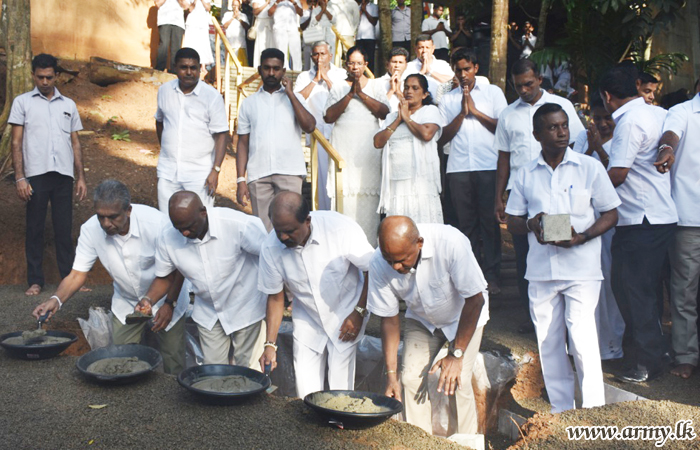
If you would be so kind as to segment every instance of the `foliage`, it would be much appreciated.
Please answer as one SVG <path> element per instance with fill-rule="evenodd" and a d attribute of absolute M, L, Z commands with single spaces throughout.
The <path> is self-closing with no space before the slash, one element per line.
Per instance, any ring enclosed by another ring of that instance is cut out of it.
<path fill-rule="evenodd" d="M 111 138 L 114 140 L 120 141 L 131 142 L 130 135 L 130 131 L 125 129 L 120 132 L 116 132 L 112 134 Z"/>

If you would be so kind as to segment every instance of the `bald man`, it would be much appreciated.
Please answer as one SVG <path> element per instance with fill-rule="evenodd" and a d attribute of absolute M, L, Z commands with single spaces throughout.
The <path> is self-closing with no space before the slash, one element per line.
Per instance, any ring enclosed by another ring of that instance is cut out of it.
<path fill-rule="evenodd" d="M 415 224 L 410 218 L 403 216 L 390 216 L 382 222 L 379 232 L 379 246 L 371 259 L 368 301 L 368 311 L 382 317 L 381 330 L 387 377 L 386 395 L 403 401 L 407 421 L 432 434 L 431 405 L 427 398 L 427 376 L 440 370 L 438 391 L 455 398 L 457 424 L 449 424 L 456 433 L 477 434 L 477 414 L 471 383 L 473 365 L 479 350 L 483 329 L 489 317 L 487 283 L 472 252 L 470 241 L 456 228 L 440 224 Z M 406 301 L 403 357 L 399 382 L 398 350 L 400 339 L 399 300 Z M 449 353 L 445 358 L 433 361 L 446 342 L 449 342 Z"/>
<path fill-rule="evenodd" d="M 228 208 L 206 208 L 196 193 L 189 191 L 179 191 L 169 199 L 169 214 L 173 227 L 164 230 L 161 234 L 156 252 L 155 280 L 136 308 L 148 308 L 153 299 L 159 299 L 167 292 L 172 282 L 169 275 L 178 269 L 191 282 L 196 296 L 192 317 L 198 328 L 205 364 L 230 364 L 229 353 L 233 346 L 233 364 L 257 368 L 257 355 L 261 354 L 264 335 L 265 296 L 256 287 L 260 247 L 267 234 L 260 219 Z"/>
<path fill-rule="evenodd" d="M 348 217 L 334 211 L 321 211 L 309 212 L 309 206 L 299 194 L 291 192 L 281 192 L 273 199 L 270 209 L 270 217 L 275 232 L 269 234 L 260 252 L 259 290 L 268 294 L 267 313 L 267 339 L 260 363 L 262 367 L 269 364 L 273 370 L 276 366 L 276 340 L 284 309 L 283 289 L 285 284 L 295 299 L 293 312 L 294 338 L 293 353 L 297 395 L 302 398 L 310 393 L 323 390 L 327 364 L 329 389 L 354 390 L 355 358 L 357 345 L 364 332 L 368 314 L 366 310 L 367 286 L 367 270 L 374 251 L 361 227 Z"/>

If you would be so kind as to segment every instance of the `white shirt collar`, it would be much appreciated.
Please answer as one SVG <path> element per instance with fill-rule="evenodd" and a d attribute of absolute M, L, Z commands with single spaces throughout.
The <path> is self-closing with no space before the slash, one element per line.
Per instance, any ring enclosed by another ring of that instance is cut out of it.
<path fill-rule="evenodd" d="M 624 113 L 634 108 L 642 105 L 646 105 L 643 97 L 639 97 L 635 99 L 630 101 L 629 101 L 616 110 L 612 115 L 612 117 L 616 124 L 617 124 L 620 119 Z"/>
<path fill-rule="evenodd" d="M 569 162 L 578 165 L 580 164 L 579 155 L 571 149 L 567 147 L 563 158 L 559 165 L 560 166 Z M 541 151 L 537 159 L 537 165 L 533 165 L 529 168 L 532 171 L 539 165 L 545 166 L 551 168 L 544 158 Z"/>
<path fill-rule="evenodd" d="M 183 94 L 184 95 L 195 95 L 199 96 L 199 94 L 202 88 L 201 86 L 202 82 L 203 81 L 199 80 L 198 81 L 194 88 L 190 93 L 186 94 L 182 91 L 179 85 L 179 80 L 177 80 L 177 81 L 174 85 L 174 90 Z"/>

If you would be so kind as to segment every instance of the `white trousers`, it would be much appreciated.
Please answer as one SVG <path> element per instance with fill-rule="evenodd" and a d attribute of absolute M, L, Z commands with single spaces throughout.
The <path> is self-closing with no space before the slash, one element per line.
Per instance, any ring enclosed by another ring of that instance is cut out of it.
<path fill-rule="evenodd" d="M 337 349 L 333 343 L 329 340 L 323 353 L 316 352 L 300 342 L 295 337 L 293 347 L 293 357 L 297 392 L 297 396 L 302 399 L 308 394 L 319 391 L 324 390 L 324 385 L 326 366 L 328 364 L 328 380 L 329 388 L 333 390 L 353 390 L 356 365 L 356 352 L 359 341 L 349 349 L 342 352 Z"/>
<path fill-rule="evenodd" d="M 317 197 L 319 210 L 331 210 L 331 200 L 328 194 L 327 188 L 328 176 L 328 164 L 329 158 L 327 152 L 319 145 L 317 146 L 318 174 Z"/>
<path fill-rule="evenodd" d="M 615 231 L 613 228 L 601 236 L 601 266 L 604 278 L 602 282 L 599 300 L 595 313 L 601 359 L 606 360 L 619 358 L 623 357 L 622 342 L 625 328 L 625 324 L 618 307 L 612 290 L 611 279 L 611 268 L 612 264 L 611 247 L 612 238 Z"/>
<path fill-rule="evenodd" d="M 274 27 L 273 25 L 273 35 L 274 47 L 282 51 L 285 55 L 285 60 L 284 64 L 286 68 L 296 71 L 301 71 L 303 66 L 301 52 L 301 40 L 298 28 L 290 28 Z M 291 67 L 290 64 L 290 57 L 291 59 Z"/>
<path fill-rule="evenodd" d="M 256 370 L 260 370 L 259 358 L 264 349 L 264 341 L 266 334 L 266 324 L 263 320 L 226 335 L 220 321 L 216 322 L 211 331 L 197 324 L 201 346 L 204 358 L 204 364 L 230 364 L 229 353 L 233 345 L 233 364 L 250 368 Z"/>
<path fill-rule="evenodd" d="M 158 178 L 157 192 L 158 196 L 158 209 L 167 216 L 169 215 L 168 204 L 171 197 L 174 193 L 185 190 L 194 192 L 199 196 L 204 206 L 208 208 L 214 207 L 214 197 L 208 195 L 205 185 L 205 180 L 201 181 L 183 182 L 178 182 L 167 180 L 163 178 Z"/>
<path fill-rule="evenodd" d="M 552 414 L 575 408 L 574 392 L 576 376 L 573 371 L 567 355 L 566 342 L 566 331 L 568 330 L 571 346 L 568 353 L 573 356 L 582 395 L 582 407 L 587 408 L 605 405 L 604 385 L 595 320 L 595 311 L 599 298 L 601 285 L 601 281 L 529 281 L 530 312 L 536 331 L 545 385 L 552 408 Z"/>

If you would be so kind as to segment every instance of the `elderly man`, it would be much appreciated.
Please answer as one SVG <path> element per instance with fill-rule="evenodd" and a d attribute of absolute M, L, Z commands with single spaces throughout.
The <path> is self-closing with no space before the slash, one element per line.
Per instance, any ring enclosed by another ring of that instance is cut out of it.
<path fill-rule="evenodd" d="M 75 256 L 71 237 L 72 225 L 72 193 L 75 180 L 75 192 L 78 200 L 83 200 L 87 191 L 83 169 L 82 155 L 78 132 L 82 127 L 78 111 L 74 102 L 61 94 L 55 87 L 58 63 L 54 55 L 38 54 L 32 61 L 32 78 L 35 85 L 34 89 L 14 98 L 8 121 L 11 126 L 11 147 L 17 196 L 26 204 L 26 232 L 25 249 L 27 264 L 27 279 L 29 287 L 25 294 L 29 296 L 40 294 L 44 284 L 43 262 L 45 222 L 49 203 L 51 203 L 54 237 L 59 274 L 63 278 L 69 274 Z"/>
<path fill-rule="evenodd" d="M 306 169 L 301 142 L 301 131 L 311 133 L 315 129 L 316 119 L 303 105 L 304 98 L 299 94 L 294 93 L 291 81 L 285 76 L 284 55 L 279 49 L 270 48 L 263 51 L 261 56 L 262 62 L 258 69 L 262 82 L 261 88 L 254 94 L 244 99 L 240 107 L 238 120 L 237 171 L 237 202 L 245 207 L 251 201 L 253 214 L 260 218 L 269 232 L 272 227 L 268 214 L 270 204 L 274 195 L 283 190 L 301 193 L 302 178 L 306 176 Z"/>
<path fill-rule="evenodd" d="M 157 136 L 161 147 L 157 168 L 158 184 L 158 204 L 161 212 L 168 214 L 168 201 L 174 192 L 188 190 L 198 194 L 204 204 L 213 208 L 219 173 L 225 154 L 226 139 L 228 131 L 228 123 L 223 99 L 216 89 L 205 83 L 200 81 L 200 61 L 198 53 L 193 49 L 185 47 L 179 50 L 175 56 L 175 69 L 178 79 L 163 84 L 158 90 L 157 109 L 155 116 Z"/>
<path fill-rule="evenodd" d="M 329 44 L 323 40 L 313 44 L 311 57 L 313 62 L 311 70 L 300 73 L 297 78 L 294 88 L 294 92 L 301 95 L 306 101 L 307 108 L 315 118 L 317 127 L 326 139 L 330 139 L 333 125 L 326 123 L 323 119 L 323 111 L 329 95 L 330 90 L 335 83 L 343 83 L 347 77 L 346 70 L 337 67 L 331 63 L 332 57 Z M 326 190 L 326 183 L 328 171 L 328 155 L 322 147 L 318 145 L 318 190 L 317 195 L 319 210 L 331 210 L 331 202 Z M 310 144 L 310 136 L 307 135 L 307 144 Z"/>
<path fill-rule="evenodd" d="M 397 0 L 397 6 L 391 10 L 391 21 L 392 47 L 401 47 L 409 51 L 411 50 L 411 12 L 410 7 L 406 7 L 405 0 Z"/>
<path fill-rule="evenodd" d="M 387 373 L 386 395 L 403 401 L 408 422 L 432 434 L 431 403 L 426 401 L 427 375 L 440 369 L 438 391 L 455 397 L 457 417 L 456 433 L 476 434 L 477 430 L 477 413 L 471 383 L 473 366 L 480 346 L 484 326 L 489 319 L 487 284 L 473 254 L 468 239 L 458 230 L 448 225 L 436 224 L 415 224 L 409 217 L 393 216 L 385 219 L 379 227 L 379 246 L 371 259 L 368 301 L 368 311 L 381 317 L 382 340 Z M 401 368 L 401 385 L 399 381 L 397 354 L 400 338 L 399 300 L 405 301 L 407 306 L 404 335 L 404 350 Z M 449 355 L 435 362 L 436 354 L 449 341 Z"/>
<path fill-rule="evenodd" d="M 448 62 L 438 59 L 434 55 L 435 47 L 431 37 L 423 34 L 416 37 L 415 50 L 417 58 L 408 63 L 403 75 L 404 80 L 409 75 L 417 73 L 423 74 L 427 78 L 430 92 L 433 99 L 437 99 L 439 85 L 450 81 L 454 78 L 454 74 Z"/>
<path fill-rule="evenodd" d="M 64 278 L 51 298 L 37 307 L 33 313 L 36 318 L 48 312 L 51 318 L 83 285 L 90 271 L 98 259 L 113 279 L 112 314 L 113 340 L 116 345 L 139 343 L 146 328 L 146 322 L 131 324 L 126 323 L 127 315 L 132 313 L 155 277 L 155 257 L 158 238 L 163 231 L 172 228 L 167 217 L 159 211 L 146 205 L 132 204 L 128 188 L 117 180 L 105 180 L 96 187 L 94 194 L 94 215 L 82 225 L 72 272 Z M 177 374 L 185 368 L 184 314 L 189 304 L 189 294 L 184 290 L 180 291 L 181 277 L 176 271 L 172 279 L 178 278 L 170 291 L 156 298 L 157 302 L 153 309 L 155 313 L 151 330 L 155 333 L 163 359 L 163 368 L 166 373 Z"/>
<path fill-rule="evenodd" d="M 367 273 L 373 250 L 360 226 L 349 218 L 337 212 L 310 212 L 306 201 L 298 193 L 282 192 L 276 196 L 271 205 L 270 214 L 275 233 L 270 233 L 261 250 L 258 288 L 268 295 L 267 316 L 267 339 L 264 352 L 260 360 L 261 368 L 269 364 L 273 370 L 276 366 L 276 340 L 284 309 L 283 286 L 287 286 L 295 299 L 293 312 L 294 340 L 293 350 L 297 395 L 302 398 L 313 392 L 323 390 L 327 364 L 329 389 L 352 390 L 354 386 L 356 348 L 366 323 Z"/>
<path fill-rule="evenodd" d="M 399 101 L 400 103 L 399 95 L 402 95 L 403 89 L 403 74 L 406 69 L 409 55 L 409 51 L 401 47 L 394 47 L 389 54 L 389 58 L 386 64 L 386 73 L 380 79 L 384 81 L 387 92 L 387 97 L 389 101 L 390 111 L 394 112 L 398 111 Z"/>
<path fill-rule="evenodd" d="M 228 364 L 230 348 L 233 344 L 233 364 L 255 368 L 257 356 L 261 352 L 264 335 L 263 321 L 265 310 L 265 299 L 263 294 L 256 289 L 260 246 L 266 235 L 262 222 L 258 218 L 227 208 L 206 208 L 198 195 L 189 191 L 181 191 L 174 194 L 169 201 L 169 212 L 172 226 L 161 233 L 156 253 L 155 270 L 156 277 L 136 308 L 147 308 L 155 302 L 151 299 L 161 298 L 172 286 L 172 273 L 178 271 L 191 282 L 196 296 L 192 317 L 198 328 L 205 364 Z"/>
<path fill-rule="evenodd" d="M 444 7 L 436 3 L 433 7 L 433 14 L 427 18 L 423 20 L 421 27 L 421 32 L 431 37 L 435 46 L 435 57 L 446 62 L 449 62 L 449 45 L 448 34 L 452 33 L 449 27 L 448 21 L 442 18 Z"/>
<path fill-rule="evenodd" d="M 615 226 L 620 201 L 601 163 L 568 149 L 569 137 L 568 116 L 560 105 L 548 102 L 536 111 L 533 118 L 533 134 L 542 147 L 540 156 L 520 170 L 516 175 L 506 211 L 509 215 L 508 228 L 512 234 L 526 235 L 530 242 L 526 277 L 529 282 L 530 312 L 535 325 L 545 384 L 553 414 L 575 408 L 574 391 L 575 376 L 567 355 L 567 334 L 573 345 L 568 347 L 576 366 L 584 408 L 605 405 L 604 387 L 599 347 L 596 333 L 595 312 L 599 297 L 603 275 L 601 268 L 601 235 Z M 560 241 L 545 241 L 541 220 L 547 214 L 567 214 L 571 221 L 571 237 Z"/>

